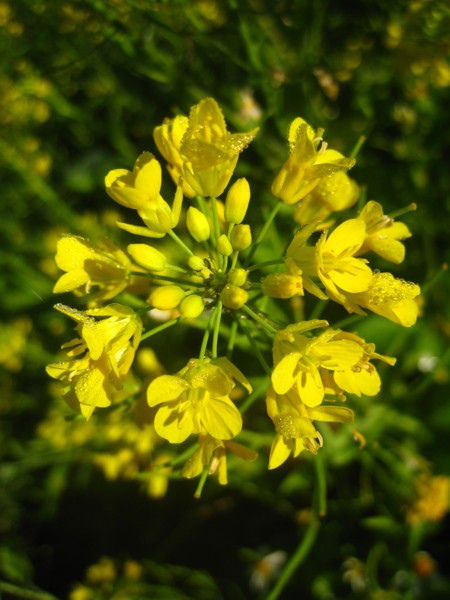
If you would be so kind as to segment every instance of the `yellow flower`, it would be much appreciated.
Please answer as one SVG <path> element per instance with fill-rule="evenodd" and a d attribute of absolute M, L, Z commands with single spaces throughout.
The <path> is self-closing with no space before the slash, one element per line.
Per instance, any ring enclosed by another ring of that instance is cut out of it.
<path fill-rule="evenodd" d="M 357 254 L 362 254 L 371 250 L 386 260 L 398 264 L 403 261 L 405 254 L 405 246 L 399 241 L 411 237 L 411 234 L 408 228 L 404 223 L 396 222 L 388 216 L 384 215 L 382 206 L 378 203 L 370 200 L 364 207 L 357 219 L 364 220 L 366 227 L 366 237 L 363 244 Z"/>
<path fill-rule="evenodd" d="M 228 440 L 234 437 L 242 430 L 242 419 L 240 413 L 229 397 L 235 386 L 235 380 L 251 392 L 251 386 L 243 374 L 230 362 L 225 358 L 199 360 L 193 359 L 176 375 L 162 375 L 151 382 L 147 391 L 147 400 L 150 407 L 158 407 L 155 417 L 154 427 L 157 433 L 171 443 L 182 443 L 192 434 L 207 434 L 219 440 Z"/>
<path fill-rule="evenodd" d="M 124 169 L 117 169 L 109 172 L 105 179 L 106 191 L 111 198 L 125 207 L 137 210 L 146 227 L 131 225 L 123 223 L 118 223 L 119 227 L 131 233 L 156 238 L 160 238 L 178 224 L 180 215 L 183 195 L 181 186 L 177 188 L 172 209 L 160 195 L 161 181 L 161 166 L 151 153 L 145 151 L 136 161 L 132 172 Z"/>
<path fill-rule="evenodd" d="M 347 158 L 335 150 L 327 149 L 323 143 L 318 151 L 315 145 L 321 141 L 321 131 L 315 132 L 302 118 L 298 117 L 290 125 L 288 136 L 290 147 L 290 155 L 273 182 L 272 187 L 272 194 L 287 204 L 292 205 L 300 201 L 318 185 L 320 180 L 337 172 L 351 168 L 356 160 Z"/>
<path fill-rule="evenodd" d="M 440 521 L 449 510 L 450 502 L 450 477 L 446 476 L 432 476 L 428 474 L 423 474 L 418 479 L 416 483 L 416 491 L 417 497 L 414 503 L 409 508 L 407 512 L 407 521 L 411 524 L 421 523 L 429 521 Z"/>
<path fill-rule="evenodd" d="M 360 344 L 351 339 L 336 338 L 337 331 L 329 329 L 317 337 L 306 337 L 305 332 L 328 325 L 327 321 L 312 320 L 297 323 L 289 326 L 275 335 L 273 350 L 274 362 L 275 366 L 271 377 L 274 390 L 277 394 L 287 394 L 293 387 L 301 400 L 307 407 L 315 407 L 322 403 L 325 393 L 325 388 L 321 375 L 321 370 L 332 371 L 346 371 L 355 367 L 363 359 L 364 351 Z"/>
<path fill-rule="evenodd" d="M 309 407 L 304 404 L 294 389 L 284 394 L 278 394 L 271 387 L 266 397 L 266 405 L 268 414 L 275 426 L 276 435 L 272 443 L 269 460 L 269 469 L 273 469 L 281 465 L 291 454 L 296 458 L 304 449 L 316 455 L 318 449 L 323 443 L 321 434 L 315 429 L 313 421 L 352 422 L 354 413 L 346 407 L 331 406 Z"/>
<path fill-rule="evenodd" d="M 176 185 L 181 185 L 185 196 L 192 199 L 196 193 L 187 182 L 183 180 L 183 165 L 184 161 L 181 155 L 181 142 L 189 126 L 189 121 L 188 117 L 179 115 L 173 119 L 165 119 L 162 125 L 155 128 L 153 134 L 156 145 L 158 149 L 167 162 L 168 171 Z"/>
<path fill-rule="evenodd" d="M 225 486 L 228 482 L 226 453 L 227 449 L 237 456 L 248 461 L 254 461 L 257 457 L 257 453 L 231 440 L 219 440 L 214 438 L 209 435 L 199 435 L 199 447 L 187 461 L 182 470 L 182 475 L 189 479 L 193 478 L 201 474 L 201 472 L 207 467 L 209 474 L 217 473 L 219 483 Z"/>
<path fill-rule="evenodd" d="M 142 326 L 140 318 L 129 308 L 115 303 L 102 308 L 94 308 L 84 312 L 59 304 L 54 307 L 77 322 L 79 337 L 63 345 L 63 349 L 68 349 L 68 357 L 76 359 L 65 362 L 54 363 L 47 366 L 46 371 L 50 376 L 67 384 L 63 391 L 63 395 L 69 406 L 80 411 L 88 420 L 96 407 L 108 407 L 111 403 L 113 388 L 120 389 L 122 381 L 130 369 L 141 336 Z M 99 321 L 94 320 L 93 316 L 108 317 Z"/>
<path fill-rule="evenodd" d="M 94 297 L 95 301 L 104 300 L 109 300 L 124 290 L 130 282 L 129 272 L 133 265 L 126 255 L 112 242 L 106 238 L 102 238 L 99 242 L 95 244 L 84 238 L 72 235 L 66 235 L 57 242 L 57 252 L 55 259 L 57 266 L 66 273 L 59 278 L 54 287 L 53 292 L 60 293 L 72 291 L 78 294 L 84 293 L 89 294 L 92 286 L 98 286 L 99 290 Z"/>
<path fill-rule="evenodd" d="M 373 312 L 405 327 L 409 327 L 415 324 L 418 314 L 418 305 L 415 299 L 420 293 L 420 287 L 416 284 L 412 282 L 408 282 L 394 277 L 391 273 L 386 272 L 384 273 L 374 273 L 367 290 L 360 293 L 350 294 L 346 294 L 346 307 L 349 312 L 355 312 L 359 314 L 366 314 L 361 308 L 365 308 Z"/>
<path fill-rule="evenodd" d="M 360 345 L 363 351 L 363 355 L 360 361 L 350 369 L 342 370 L 334 370 L 333 375 L 334 381 L 340 390 L 360 396 L 363 394 L 367 396 L 373 396 L 377 395 L 381 387 L 381 380 L 374 366 L 370 361 L 374 358 L 382 360 L 392 366 L 397 362 L 395 358 L 383 356 L 375 352 L 375 345 L 371 343 L 367 343 L 356 334 L 341 331 L 337 331 L 334 340 L 349 340 Z"/>
<path fill-rule="evenodd" d="M 181 141 L 180 153 L 183 160 L 182 169 L 183 180 L 199 195 L 207 197 L 217 197 L 224 191 L 234 171 L 239 155 L 253 140 L 258 130 L 256 128 L 246 133 L 228 133 L 223 115 L 216 101 L 211 98 L 206 98 L 192 108 L 189 117 L 189 125 Z"/>
<path fill-rule="evenodd" d="M 307 196 L 295 206 L 294 220 L 301 225 L 305 225 L 315 220 L 325 221 L 333 212 L 337 212 L 345 210 L 355 204 L 359 195 L 359 188 L 355 181 L 350 178 L 345 171 L 339 171 L 319 180 L 319 182 Z"/>

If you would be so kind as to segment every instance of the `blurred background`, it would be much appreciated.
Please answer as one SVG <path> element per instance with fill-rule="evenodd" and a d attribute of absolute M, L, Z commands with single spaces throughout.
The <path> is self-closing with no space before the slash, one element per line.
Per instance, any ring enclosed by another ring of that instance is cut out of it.
<path fill-rule="evenodd" d="M 367 137 L 352 173 L 369 198 L 382 203 L 387 214 L 416 202 L 417 210 L 402 217 L 412 232 L 404 263 L 392 272 L 422 285 L 422 317 L 408 330 L 374 316 L 365 320 L 357 330 L 382 353 L 399 357 L 396 367 L 382 370 L 383 389 L 378 398 L 354 401 L 357 424 L 327 430 L 323 455 L 328 486 L 328 507 L 314 545 L 280 598 L 395 600 L 450 597 L 449 561 L 450 419 L 450 280 L 445 266 L 449 262 L 450 156 L 450 4 L 445 0 L 315 0 L 185 0 L 0 0 L 0 166 L 1 170 L 0 223 L 0 597 L 80 600 L 132 598 L 235 600 L 264 597 L 297 547 L 308 525 L 315 486 L 314 457 L 306 456 L 269 473 L 264 451 L 255 463 L 230 465 L 230 485 L 208 484 L 200 501 L 193 498 L 195 483 L 165 475 L 143 479 L 137 473 L 165 458 L 149 435 L 119 413 L 95 414 L 90 423 L 74 418 L 44 370 L 71 336 L 72 325 L 51 307 L 58 301 L 81 307 L 70 295 L 55 297 L 51 290 L 60 273 L 53 261 L 58 238 L 68 231 L 94 240 L 105 234 L 122 246 L 130 238 L 114 226 L 121 213 L 104 192 L 104 177 L 111 168 L 130 168 L 141 151 L 155 152 L 152 128 L 210 95 L 220 103 L 231 131 L 245 131 L 259 125 L 260 133 L 239 162 L 237 174 L 252 181 L 252 214 L 257 218 L 271 204 L 270 183 L 286 156 L 286 127 L 298 115 L 317 127 L 324 127 L 330 145 L 348 155 L 361 136 Z M 136 370 L 141 379 L 170 368 L 174 352 L 155 340 L 154 350 L 138 355 Z M 363 448 L 352 439 L 355 426 L 367 442 Z M 188 334 L 176 341 L 180 352 L 189 345 Z M 168 198 L 174 192 L 167 177 Z"/>

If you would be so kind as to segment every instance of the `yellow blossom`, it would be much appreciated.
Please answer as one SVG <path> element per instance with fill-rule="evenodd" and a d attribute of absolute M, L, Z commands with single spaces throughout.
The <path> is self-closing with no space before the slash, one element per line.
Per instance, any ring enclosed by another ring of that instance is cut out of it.
<path fill-rule="evenodd" d="M 269 462 L 269 469 L 273 469 L 281 465 L 291 454 L 295 457 L 305 450 L 315 454 L 322 445 L 322 436 L 314 426 L 313 421 L 352 422 L 354 413 L 346 407 L 331 406 L 309 407 L 302 402 L 296 390 L 293 389 L 284 394 L 279 394 L 271 387 L 266 397 L 266 405 L 268 414 L 275 426 L 276 434 L 271 447 Z"/>
<path fill-rule="evenodd" d="M 147 400 L 150 407 L 158 407 L 155 417 L 154 427 L 157 433 L 171 443 L 181 443 L 193 434 L 207 434 L 219 440 L 228 440 L 236 436 L 242 429 L 242 419 L 238 410 L 230 398 L 236 380 L 250 392 L 252 388 L 244 375 L 226 358 L 198 360 L 193 358 L 177 375 L 162 375 L 151 382 L 147 391 Z"/>
<path fill-rule="evenodd" d="M 232 440 L 219 440 L 214 438 L 209 435 L 199 435 L 199 447 L 187 461 L 182 470 L 182 475 L 189 479 L 193 478 L 201 474 L 204 469 L 208 468 L 209 474 L 217 473 L 219 484 L 226 485 L 228 481 L 226 451 L 228 450 L 237 456 L 248 461 L 252 461 L 256 459 L 257 453 Z"/>
<path fill-rule="evenodd" d="M 180 215 L 183 195 L 181 187 L 177 188 L 172 209 L 160 195 L 161 181 L 161 166 L 151 153 L 145 151 L 136 161 L 132 172 L 125 169 L 117 169 L 109 172 L 105 179 L 106 191 L 111 198 L 125 207 L 137 210 L 146 227 L 139 226 L 122 223 L 118 223 L 119 227 L 131 233 L 154 238 L 160 238 L 178 224 Z"/>
<path fill-rule="evenodd" d="M 396 278 L 390 273 L 387 272 L 383 273 L 374 273 L 367 290 L 360 293 L 350 294 L 346 294 L 346 300 L 345 305 L 349 312 L 355 312 L 359 314 L 366 314 L 361 308 L 365 308 L 373 312 L 405 327 L 410 327 L 416 323 L 419 308 L 416 298 L 420 293 L 420 288 L 417 284 Z"/>
<path fill-rule="evenodd" d="M 58 279 L 53 290 L 54 294 L 72 291 L 78 294 L 84 293 L 88 294 L 93 286 L 97 286 L 99 290 L 93 298 L 97 301 L 111 299 L 125 289 L 130 282 L 129 272 L 133 265 L 124 252 L 111 241 L 105 238 L 94 244 L 88 240 L 74 235 L 65 235 L 57 242 L 57 252 L 55 259 L 57 266 L 66 273 Z"/>
<path fill-rule="evenodd" d="M 371 250 L 386 260 L 398 264 L 403 261 L 405 254 L 405 246 L 399 241 L 411 237 L 411 234 L 408 228 L 404 223 L 396 222 L 388 216 L 384 215 L 382 206 L 378 203 L 370 200 L 364 207 L 358 218 L 364 221 L 366 226 L 366 237 L 358 253 L 359 255 Z"/>
<path fill-rule="evenodd" d="M 448 511 L 450 506 L 450 477 L 446 476 L 431 476 L 426 474 L 419 477 L 416 483 L 416 491 L 417 497 L 415 501 L 409 508 L 407 512 L 407 520 L 409 524 L 421 523 L 429 521 L 440 521 Z"/>
<path fill-rule="evenodd" d="M 63 396 L 71 408 L 79 409 L 88 420 L 96 407 L 105 407 L 110 406 L 114 389 L 120 389 L 122 381 L 130 369 L 140 339 L 142 328 L 141 320 L 130 308 L 117 304 L 112 304 L 102 308 L 95 308 L 82 312 L 63 305 L 55 305 L 56 308 L 77 322 L 79 337 L 63 345 L 63 349 L 67 349 L 68 357 L 75 360 L 50 364 L 46 369 L 50 376 L 67 384 L 63 391 Z M 108 317 L 97 322 L 93 317 Z"/>
<path fill-rule="evenodd" d="M 206 98 L 192 108 L 189 117 L 189 125 L 181 141 L 180 153 L 183 160 L 182 172 L 183 180 L 189 184 L 196 193 L 205 197 L 215 197 L 220 195 L 227 185 L 234 171 L 239 155 L 249 144 L 254 138 L 258 130 L 257 128 L 245 133 L 228 133 L 223 115 L 216 101 L 211 98 Z"/>
<path fill-rule="evenodd" d="M 275 335 L 273 350 L 274 362 L 275 366 L 272 375 L 272 384 L 276 394 L 285 394 L 294 387 L 305 406 L 315 407 L 322 403 L 325 393 L 325 389 L 320 370 L 335 371 L 346 371 L 353 368 L 362 360 L 364 352 L 360 344 L 351 339 L 336 339 L 337 332 L 332 329 L 328 329 L 317 337 L 306 337 L 305 333 L 314 329 L 329 325 L 326 321 L 312 320 L 297 323 L 289 326 Z"/>
<path fill-rule="evenodd" d="M 154 139 L 158 149 L 167 162 L 168 171 L 176 185 L 181 185 L 185 196 L 192 199 L 196 193 L 187 182 L 183 180 L 183 165 L 184 161 L 181 155 L 181 142 L 189 126 L 189 118 L 180 114 L 173 119 L 165 119 L 162 125 L 155 128 L 153 133 Z"/>
<path fill-rule="evenodd" d="M 271 192 L 285 203 L 290 205 L 295 204 L 301 200 L 318 185 L 320 180 L 337 172 L 351 168 L 355 163 L 354 159 L 347 158 L 335 150 L 327 149 L 326 144 L 322 144 L 318 150 L 316 146 L 321 142 L 321 131 L 316 132 L 302 118 L 298 117 L 290 125 L 288 136 L 290 147 L 290 155 L 273 182 Z"/>

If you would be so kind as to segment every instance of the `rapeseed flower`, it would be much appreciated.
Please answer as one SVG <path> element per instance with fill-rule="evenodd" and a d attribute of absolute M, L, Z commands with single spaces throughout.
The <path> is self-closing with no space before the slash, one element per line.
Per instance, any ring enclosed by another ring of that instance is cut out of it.
<path fill-rule="evenodd" d="M 204 197 L 217 197 L 224 191 L 233 173 L 240 154 L 253 140 L 258 131 L 258 127 L 246 133 L 229 134 L 221 109 L 213 98 L 206 98 L 192 108 L 189 116 L 188 125 L 184 132 L 178 149 L 176 144 L 169 144 L 169 136 L 170 124 L 166 121 L 162 129 L 155 130 L 155 138 L 163 150 L 163 154 L 171 164 L 176 177 L 180 173 L 184 185 L 188 185 L 197 194 Z M 172 133 L 176 129 L 178 134 L 186 127 L 186 120 L 172 123 Z"/>
<path fill-rule="evenodd" d="M 58 279 L 53 290 L 54 294 L 72 291 L 78 295 L 89 294 L 93 286 L 98 287 L 98 291 L 90 300 L 97 302 L 111 299 L 120 293 L 129 285 L 131 280 L 130 273 L 132 263 L 123 251 L 111 241 L 103 236 L 98 243 L 93 243 L 86 239 L 75 235 L 65 235 L 58 241 L 55 259 L 57 266 L 66 273 Z"/>
<path fill-rule="evenodd" d="M 177 225 L 180 217 L 183 195 L 181 187 L 177 187 L 172 208 L 167 203 L 160 194 L 162 174 L 160 164 L 151 153 L 144 151 L 136 161 L 132 172 L 125 169 L 116 169 L 109 172 L 105 179 L 106 191 L 113 200 L 126 207 L 136 210 L 147 227 L 131 225 L 123 223 L 118 223 L 119 227 L 131 233 L 148 237 L 159 238 L 163 237 Z"/>
<path fill-rule="evenodd" d="M 304 449 L 315 455 L 323 443 L 322 435 L 315 429 L 314 421 L 348 422 L 353 421 L 353 412 L 346 407 L 332 406 L 323 406 L 315 407 L 307 406 L 301 399 L 296 389 L 292 389 L 285 394 L 278 394 L 272 386 L 266 397 L 266 405 L 268 414 L 274 424 L 276 431 L 276 435 L 272 443 L 269 460 L 269 469 L 273 469 L 281 465 L 291 454 L 296 458 Z"/>
<path fill-rule="evenodd" d="M 318 185 L 321 180 L 335 173 L 349 169 L 354 165 L 356 160 L 344 157 L 341 153 L 327 148 L 326 144 L 322 143 L 322 129 L 316 132 L 303 118 L 298 117 L 291 123 L 288 134 L 288 139 L 290 147 L 290 155 L 275 178 L 272 184 L 272 193 L 286 204 L 291 205 L 298 203 Z"/>
<path fill-rule="evenodd" d="M 157 407 L 154 424 L 156 432 L 171 443 L 181 443 L 193 434 L 207 434 L 218 440 L 228 440 L 234 438 L 242 429 L 242 416 L 230 398 L 236 380 L 250 392 L 252 388 L 245 376 L 225 357 L 215 359 L 191 359 L 186 366 L 176 375 L 162 375 L 151 382 L 147 391 L 147 400 L 150 407 Z"/>
<path fill-rule="evenodd" d="M 61 346 L 73 360 L 48 365 L 46 370 L 50 376 L 67 384 L 63 391 L 63 396 L 71 407 L 79 410 L 88 420 L 96 407 L 108 407 L 111 403 L 114 389 L 119 389 L 132 364 L 140 339 L 142 328 L 141 319 L 129 308 L 116 303 L 102 308 L 95 308 L 82 312 L 63 305 L 55 305 L 57 309 L 77 322 L 79 337 Z M 99 321 L 95 320 L 94 316 L 106 318 Z"/>

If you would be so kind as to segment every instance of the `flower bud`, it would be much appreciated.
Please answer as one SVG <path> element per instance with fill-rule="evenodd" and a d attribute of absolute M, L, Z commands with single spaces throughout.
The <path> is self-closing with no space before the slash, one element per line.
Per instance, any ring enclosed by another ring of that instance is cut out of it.
<path fill-rule="evenodd" d="M 196 242 L 202 242 L 208 240 L 210 236 L 210 227 L 208 221 L 206 217 L 201 211 L 194 207 L 190 207 L 187 212 L 186 220 L 186 224 L 189 232 Z"/>
<path fill-rule="evenodd" d="M 224 234 L 223 234 L 218 238 L 217 245 L 217 249 L 220 254 L 224 256 L 229 256 L 233 253 L 233 248 L 228 237 Z"/>
<path fill-rule="evenodd" d="M 177 307 L 183 299 L 185 295 L 185 291 L 177 285 L 169 285 L 165 286 L 160 286 L 153 290 L 147 302 L 155 308 L 162 310 L 169 310 Z"/>
<path fill-rule="evenodd" d="M 247 278 L 247 272 L 245 269 L 241 268 L 236 268 L 231 271 L 228 276 L 228 282 L 232 285 L 240 287 L 241 286 L 246 282 Z"/>
<path fill-rule="evenodd" d="M 250 246 L 252 241 L 251 229 L 249 225 L 245 225 L 239 224 L 234 227 L 231 233 L 230 238 L 231 244 L 234 250 L 240 251 L 244 250 Z"/>
<path fill-rule="evenodd" d="M 131 244 L 127 246 L 127 250 L 130 255 L 137 264 L 147 270 L 153 272 L 163 271 L 165 269 L 167 262 L 165 255 L 153 247 L 146 244 Z"/>
<path fill-rule="evenodd" d="M 235 310 L 240 308 L 247 302 L 248 298 L 248 293 L 243 289 L 239 287 L 232 285 L 226 285 L 223 289 L 220 295 L 220 299 L 225 307 Z"/>
<path fill-rule="evenodd" d="M 204 307 L 203 299 L 197 295 L 193 294 L 184 298 L 181 303 L 179 309 L 181 314 L 183 318 L 190 319 L 194 319 L 202 314 Z"/>
<path fill-rule="evenodd" d="M 205 263 L 203 259 L 199 256 L 195 255 L 188 257 L 188 266 L 192 269 L 196 271 L 199 271 L 205 267 Z"/>
<path fill-rule="evenodd" d="M 301 274 L 281 273 L 275 273 L 269 275 L 262 280 L 261 285 L 263 294 L 270 297 L 285 299 L 304 294 L 303 289 L 303 283 Z"/>
<path fill-rule="evenodd" d="M 245 178 L 240 178 L 232 185 L 228 192 L 225 203 L 225 220 L 230 223 L 238 224 L 242 222 L 246 213 L 250 199 L 250 186 Z"/>

